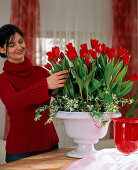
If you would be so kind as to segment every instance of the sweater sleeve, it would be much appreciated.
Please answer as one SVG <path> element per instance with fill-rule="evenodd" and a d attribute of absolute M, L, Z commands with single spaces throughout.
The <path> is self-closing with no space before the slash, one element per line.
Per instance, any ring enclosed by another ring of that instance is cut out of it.
<path fill-rule="evenodd" d="M 31 104 L 39 104 L 46 101 L 50 99 L 52 95 L 52 93 L 49 94 L 48 91 L 47 79 L 45 78 L 44 78 L 32 85 L 28 88 L 24 90 L 17 92 L 15 90 L 11 83 L 7 80 L 2 80 L 4 81 L 0 82 L 0 96 L 2 101 L 7 109 L 12 111 L 17 110 L 19 110 L 28 106 Z"/>

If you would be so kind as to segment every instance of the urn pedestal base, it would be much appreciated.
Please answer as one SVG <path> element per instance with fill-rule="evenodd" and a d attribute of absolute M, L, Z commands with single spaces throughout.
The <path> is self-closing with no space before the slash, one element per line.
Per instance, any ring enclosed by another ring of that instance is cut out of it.
<path fill-rule="evenodd" d="M 81 158 L 95 154 L 97 151 L 94 147 L 94 145 L 92 144 L 80 144 L 78 143 L 77 149 L 69 152 L 67 154 L 68 157 Z"/>

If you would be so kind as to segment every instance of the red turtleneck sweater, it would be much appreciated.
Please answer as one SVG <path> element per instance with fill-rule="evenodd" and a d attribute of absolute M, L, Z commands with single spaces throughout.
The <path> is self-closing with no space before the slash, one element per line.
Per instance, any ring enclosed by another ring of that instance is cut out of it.
<path fill-rule="evenodd" d="M 25 62 L 18 64 L 12 63 L 8 61 L 5 61 L 3 71 L 4 71 L 0 76 L 0 97 L 6 108 L 10 119 L 10 128 L 7 139 L 6 144 L 6 152 L 10 154 L 14 154 L 45 150 L 49 149 L 54 145 L 58 144 L 58 137 L 56 133 L 55 129 L 52 123 L 45 125 L 44 124 L 48 117 L 48 111 L 43 112 L 43 116 L 41 117 L 39 121 L 35 122 L 34 120 L 35 114 L 35 109 L 45 104 L 49 104 L 51 97 L 48 92 L 47 79 L 45 78 L 49 76 L 47 71 L 43 68 L 39 66 L 33 66 L 28 58 L 25 58 Z"/>

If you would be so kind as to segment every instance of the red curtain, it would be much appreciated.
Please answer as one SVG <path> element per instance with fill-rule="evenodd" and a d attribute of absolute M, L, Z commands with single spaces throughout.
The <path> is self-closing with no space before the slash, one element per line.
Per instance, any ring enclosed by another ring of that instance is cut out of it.
<path fill-rule="evenodd" d="M 138 47 L 137 49 L 138 44 L 137 43 L 138 39 L 137 24 L 138 26 L 137 11 L 137 0 L 112 0 L 113 14 L 113 24 L 114 22 L 113 31 L 113 37 L 112 44 L 114 48 L 119 49 L 120 46 L 127 49 L 129 54 L 131 54 L 131 59 L 128 65 L 128 71 L 124 79 L 124 81 L 129 79 L 131 74 L 134 73 L 138 73 Z M 124 97 L 134 96 L 134 95 L 136 92 L 136 87 L 138 87 L 138 82 L 137 80 L 134 84 L 133 89 L 129 94 Z M 130 105 L 125 105 L 124 107 L 120 109 L 120 113 L 121 112 L 123 116 L 125 116 L 130 107 Z M 113 136 L 113 126 L 111 126 L 111 139 Z M 137 111 L 132 112 L 135 114 L 136 112 Z"/>
<path fill-rule="evenodd" d="M 11 0 L 11 14 L 10 23 L 15 25 L 21 29 L 23 31 L 25 40 L 27 47 L 26 55 L 30 58 L 33 64 L 36 64 L 36 38 L 39 38 L 40 36 L 40 15 L 39 0 Z"/>
<path fill-rule="evenodd" d="M 41 50 L 40 45 L 40 15 L 39 0 L 11 0 L 11 12 L 10 23 L 15 25 L 20 28 L 23 32 L 24 33 L 24 37 L 27 47 L 26 52 L 26 56 L 31 60 L 34 65 L 36 65 L 36 40 L 37 42 L 37 58 L 40 58 Z M 8 132 L 10 124 L 8 115 L 6 113 L 5 124 L 5 133 L 4 138 L 6 139 Z M 38 60 L 41 61 L 40 59 Z M 40 62 L 38 63 L 41 64 Z"/>

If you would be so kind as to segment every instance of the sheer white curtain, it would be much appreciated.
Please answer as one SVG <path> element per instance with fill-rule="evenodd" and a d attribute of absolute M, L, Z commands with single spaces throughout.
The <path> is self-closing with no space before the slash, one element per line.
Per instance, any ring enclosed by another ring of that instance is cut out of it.
<path fill-rule="evenodd" d="M 77 49 L 81 43 L 86 43 L 90 44 L 89 40 L 93 38 L 94 39 L 98 39 L 101 43 L 105 43 L 110 46 L 112 38 L 112 1 L 110 0 L 40 0 L 40 13 L 41 31 L 42 43 L 43 65 L 46 61 L 45 60 L 45 52 L 49 50 L 51 50 L 52 46 L 58 45 L 64 52 L 65 48 L 65 44 L 72 42 L 75 46 Z"/>
<path fill-rule="evenodd" d="M 88 43 L 90 48 L 90 39 L 98 39 L 102 43 L 104 43 L 111 47 L 112 37 L 112 29 L 113 25 L 112 14 L 112 0 L 40 0 L 40 13 L 41 33 L 42 55 L 42 65 L 46 64 L 46 52 L 52 49 L 52 46 L 58 45 L 64 53 L 66 43 L 72 42 L 74 44 L 77 49 L 81 43 Z M 62 122 L 56 119 L 55 124 L 60 139 L 59 146 L 62 147 L 68 147 L 74 144 L 72 140 L 66 136 Z"/>

